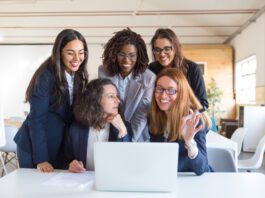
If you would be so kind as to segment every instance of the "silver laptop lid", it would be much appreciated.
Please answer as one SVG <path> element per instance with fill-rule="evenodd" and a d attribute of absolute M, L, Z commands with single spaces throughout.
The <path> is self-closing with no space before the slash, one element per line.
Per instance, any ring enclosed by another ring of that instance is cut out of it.
<path fill-rule="evenodd" d="M 95 143 L 94 148 L 95 175 L 96 179 L 96 189 L 104 191 L 138 191 L 161 192 L 168 192 L 173 191 L 176 183 L 178 160 L 178 143 L 134 143 L 112 142 L 101 142 L 99 143 Z"/>

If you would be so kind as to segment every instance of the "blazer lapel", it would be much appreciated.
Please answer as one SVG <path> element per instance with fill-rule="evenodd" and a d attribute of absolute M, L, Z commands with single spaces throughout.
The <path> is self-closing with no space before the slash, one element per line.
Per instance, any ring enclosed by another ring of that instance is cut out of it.
<path fill-rule="evenodd" d="M 141 90 L 141 83 L 138 82 L 139 77 L 137 76 L 136 78 L 131 80 L 128 86 L 129 86 L 127 90 L 128 90 L 126 97 L 125 107 L 126 107 L 124 111 L 125 120 L 128 121 L 129 121 L 134 113 L 137 106 L 139 102 L 138 100 L 142 97 L 143 92 Z"/>

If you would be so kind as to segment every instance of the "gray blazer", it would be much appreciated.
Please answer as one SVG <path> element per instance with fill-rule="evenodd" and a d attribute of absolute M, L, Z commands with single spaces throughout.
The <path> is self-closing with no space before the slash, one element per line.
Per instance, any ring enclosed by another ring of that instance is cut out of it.
<path fill-rule="evenodd" d="M 156 75 L 148 69 L 146 71 L 131 79 L 128 86 L 128 90 L 125 103 L 124 112 L 124 119 L 131 124 L 133 134 L 132 141 L 136 142 L 137 141 L 149 141 L 150 139 L 147 124 L 147 116 L 150 108 Z M 118 87 L 118 75 L 112 76 L 108 75 L 108 72 L 102 64 L 98 69 L 98 78 L 107 78 L 111 79 L 114 84 Z"/>

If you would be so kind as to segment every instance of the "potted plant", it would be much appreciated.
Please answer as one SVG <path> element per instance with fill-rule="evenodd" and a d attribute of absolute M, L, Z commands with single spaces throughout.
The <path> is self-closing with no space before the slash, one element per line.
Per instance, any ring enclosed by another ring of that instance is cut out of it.
<path fill-rule="evenodd" d="M 211 78 L 211 82 L 208 85 L 207 94 L 209 105 L 208 112 L 211 117 L 212 121 L 215 122 L 213 125 L 216 125 L 216 122 L 217 121 L 219 117 L 222 112 L 221 107 L 221 100 L 223 96 L 223 92 L 218 86 L 214 78 Z"/>

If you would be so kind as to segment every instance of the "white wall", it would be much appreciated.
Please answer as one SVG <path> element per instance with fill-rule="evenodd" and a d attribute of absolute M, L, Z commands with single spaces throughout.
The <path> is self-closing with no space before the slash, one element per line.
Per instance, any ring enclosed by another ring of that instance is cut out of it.
<path fill-rule="evenodd" d="M 39 66 L 51 53 L 52 45 L 0 45 L 1 62 L 0 83 L 0 98 L 1 98 L 4 115 L 5 119 L 11 116 L 19 116 L 24 117 L 24 111 L 29 111 L 29 104 L 24 103 L 26 89 L 33 74 Z M 88 70 L 90 79 L 97 78 L 97 69 L 101 62 L 101 58 L 103 50 L 101 44 L 88 44 L 89 50 L 89 55 Z"/>
<path fill-rule="evenodd" d="M 257 58 L 257 68 L 256 73 L 257 77 L 256 82 L 256 86 L 264 86 L 265 84 L 265 77 L 264 79 L 265 73 L 265 13 L 258 18 L 256 22 L 253 23 L 249 26 L 231 42 L 235 50 L 235 62 L 237 62 L 250 56 L 256 54 Z"/>

